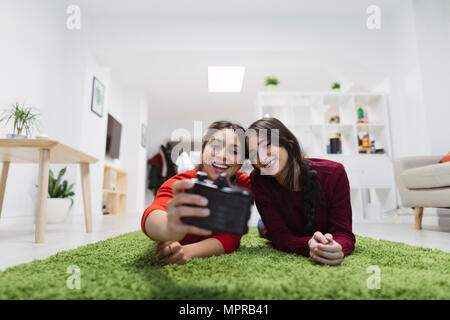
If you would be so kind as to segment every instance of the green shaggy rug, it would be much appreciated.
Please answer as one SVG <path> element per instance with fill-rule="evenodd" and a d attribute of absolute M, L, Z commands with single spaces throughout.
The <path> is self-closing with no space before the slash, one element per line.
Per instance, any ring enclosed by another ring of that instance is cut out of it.
<path fill-rule="evenodd" d="M 192 260 L 182 266 L 174 265 L 162 266 L 155 257 L 155 243 L 146 238 L 141 231 L 129 233 L 121 236 L 56 254 L 46 259 L 9 268 L 0 274 L 0 299 L 450 299 L 450 254 L 442 251 L 409 246 L 404 244 L 378 240 L 357 236 L 356 250 L 338 267 L 322 266 L 315 264 L 307 258 L 274 250 L 268 244 L 267 240 L 259 238 L 256 228 L 250 228 L 250 232 L 242 238 L 240 249 L 232 254 L 216 257 Z M 377 274 L 374 270 L 379 270 L 379 289 L 376 288 Z M 79 282 L 75 281 L 77 275 L 75 270 L 79 270 Z M 71 264 L 77 268 L 71 269 Z M 81 288 L 76 288 L 78 282 Z"/>

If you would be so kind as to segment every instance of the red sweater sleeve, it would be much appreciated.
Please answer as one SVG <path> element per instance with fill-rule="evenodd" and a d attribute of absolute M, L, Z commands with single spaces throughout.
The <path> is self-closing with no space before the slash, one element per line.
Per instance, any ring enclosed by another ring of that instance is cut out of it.
<path fill-rule="evenodd" d="M 328 208 L 329 233 L 333 234 L 333 239 L 342 246 L 344 255 L 347 255 L 353 252 L 355 245 L 355 237 L 352 231 L 352 213 L 350 193 L 350 188 L 348 178 L 344 168 L 342 164 L 338 164 L 336 168 L 333 181 L 334 183 L 329 186 L 330 189 L 329 194 L 330 194 Z"/>
<path fill-rule="evenodd" d="M 210 238 L 214 238 L 220 241 L 224 249 L 225 254 L 226 253 L 231 253 L 238 249 L 240 242 L 241 236 L 233 235 L 231 234 L 220 233 L 207 237 Z"/>
<path fill-rule="evenodd" d="M 184 179 L 188 179 L 195 176 L 195 172 L 194 174 L 188 172 L 185 174 L 180 174 L 173 177 L 164 182 L 159 189 L 151 205 L 145 210 L 141 219 L 141 229 L 145 234 L 145 223 L 148 216 L 152 211 L 157 210 L 168 211 L 166 206 L 169 200 L 171 200 L 173 196 L 172 189 L 172 185 L 175 181 Z"/>

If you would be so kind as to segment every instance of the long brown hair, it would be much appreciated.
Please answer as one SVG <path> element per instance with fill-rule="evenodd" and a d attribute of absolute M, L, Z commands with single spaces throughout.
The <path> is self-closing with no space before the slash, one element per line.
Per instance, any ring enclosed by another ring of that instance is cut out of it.
<path fill-rule="evenodd" d="M 203 152 L 207 143 L 209 142 L 213 134 L 217 132 L 217 130 L 227 129 L 231 129 L 235 131 L 238 136 L 238 138 L 241 142 L 242 147 L 245 148 L 245 129 L 241 125 L 223 120 L 219 120 L 221 121 L 216 121 L 211 124 L 208 128 L 205 134 L 202 139 L 201 162 L 196 168 L 203 171 Z M 245 153 L 242 153 L 242 158 L 238 160 L 242 164 L 245 157 Z M 235 176 L 230 177 L 230 181 L 234 183 L 236 180 L 236 174 Z"/>
<path fill-rule="evenodd" d="M 283 185 L 286 188 L 292 191 L 294 190 L 296 179 L 299 179 L 299 183 L 302 194 L 304 213 L 309 222 L 312 223 L 316 209 L 320 200 L 320 186 L 316 171 L 312 167 L 310 163 L 305 157 L 305 155 L 295 135 L 279 120 L 275 118 L 263 118 L 255 122 L 247 129 L 247 133 L 251 130 L 258 133 L 263 129 L 267 134 L 267 140 L 269 145 L 272 140 L 272 135 L 277 135 L 278 139 L 274 139 L 280 146 L 285 148 L 288 154 L 287 173 Z M 298 164 L 300 171 L 299 176 L 295 171 L 295 164 Z M 248 138 L 247 140 L 247 150 L 248 148 Z M 259 171 L 256 167 L 255 170 Z"/>

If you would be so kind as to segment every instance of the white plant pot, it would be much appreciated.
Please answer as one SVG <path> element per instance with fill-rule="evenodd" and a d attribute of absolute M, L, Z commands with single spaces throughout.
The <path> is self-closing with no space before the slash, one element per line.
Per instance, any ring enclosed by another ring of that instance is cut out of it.
<path fill-rule="evenodd" d="M 49 224 L 61 223 L 65 221 L 71 207 L 71 202 L 72 202 L 70 198 L 47 198 L 47 217 L 46 222 Z"/>
<path fill-rule="evenodd" d="M 27 139 L 27 136 L 26 135 L 10 134 L 6 134 L 6 137 L 9 139 Z"/>

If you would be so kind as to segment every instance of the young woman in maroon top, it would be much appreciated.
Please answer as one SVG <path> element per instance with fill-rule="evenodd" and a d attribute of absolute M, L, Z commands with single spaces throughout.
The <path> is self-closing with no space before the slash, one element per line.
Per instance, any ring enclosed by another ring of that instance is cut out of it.
<path fill-rule="evenodd" d="M 320 264 L 337 265 L 343 261 L 345 255 L 352 253 L 354 249 L 355 239 L 352 229 L 352 215 L 349 184 L 347 176 L 343 166 L 339 163 L 322 159 L 305 158 L 297 139 L 280 121 L 274 118 L 264 118 L 253 123 L 247 131 L 247 146 L 251 162 L 255 168 L 250 176 L 256 205 L 263 223 L 263 235 L 268 238 L 276 249 L 308 256 L 314 261 Z"/>

